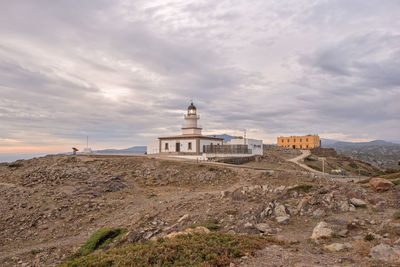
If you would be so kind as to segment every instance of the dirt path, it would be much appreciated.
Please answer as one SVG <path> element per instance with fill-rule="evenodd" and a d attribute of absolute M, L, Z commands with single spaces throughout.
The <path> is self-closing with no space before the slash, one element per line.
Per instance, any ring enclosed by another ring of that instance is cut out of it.
<path fill-rule="evenodd" d="M 313 169 L 303 163 L 299 162 L 299 161 L 303 160 L 311 154 L 310 150 L 301 150 L 301 152 L 302 154 L 294 158 L 286 160 L 292 162 L 305 169 L 311 172 L 319 174 L 323 174 L 323 173 Z"/>

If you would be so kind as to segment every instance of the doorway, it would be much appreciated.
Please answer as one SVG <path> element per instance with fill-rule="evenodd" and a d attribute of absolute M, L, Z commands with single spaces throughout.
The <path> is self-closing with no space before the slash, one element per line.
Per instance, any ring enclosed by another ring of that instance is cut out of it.
<path fill-rule="evenodd" d="M 176 152 L 180 152 L 180 143 L 176 143 Z"/>
<path fill-rule="evenodd" d="M 291 147 L 294 149 L 296 149 L 296 146 L 294 145 Z"/>

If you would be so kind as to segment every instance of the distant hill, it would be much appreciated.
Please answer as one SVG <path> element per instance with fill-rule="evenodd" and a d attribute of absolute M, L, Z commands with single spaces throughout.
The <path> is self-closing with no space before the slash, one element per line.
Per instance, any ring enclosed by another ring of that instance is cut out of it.
<path fill-rule="evenodd" d="M 94 153 L 105 154 L 145 154 L 147 147 L 145 146 L 135 146 L 133 147 L 132 147 L 124 149 L 108 149 L 98 150 L 94 151 Z"/>
<path fill-rule="evenodd" d="M 333 148 L 340 154 L 346 155 L 362 161 L 368 162 L 368 163 L 383 167 L 398 167 L 398 163 L 400 159 L 400 144 L 398 144 L 382 140 L 375 140 L 368 142 L 348 142 L 338 141 L 326 139 L 322 139 L 322 147 L 329 148 Z"/>

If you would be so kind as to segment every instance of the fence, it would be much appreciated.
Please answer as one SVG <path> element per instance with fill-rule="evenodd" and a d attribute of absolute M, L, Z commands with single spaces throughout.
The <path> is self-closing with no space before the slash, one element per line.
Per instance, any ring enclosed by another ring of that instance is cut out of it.
<path fill-rule="evenodd" d="M 204 145 L 203 147 L 203 151 L 204 153 L 223 154 L 252 154 L 252 150 L 248 148 L 248 145 Z"/>

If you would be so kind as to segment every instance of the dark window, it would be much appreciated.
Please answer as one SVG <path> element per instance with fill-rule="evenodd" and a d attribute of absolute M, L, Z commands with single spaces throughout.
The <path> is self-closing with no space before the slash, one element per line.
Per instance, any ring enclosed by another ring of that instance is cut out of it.
<path fill-rule="evenodd" d="M 188 150 L 192 150 L 192 143 L 190 141 L 188 144 Z"/>
<path fill-rule="evenodd" d="M 300 139 L 300 142 L 302 142 L 302 139 Z"/>
<path fill-rule="evenodd" d="M 306 138 L 306 142 L 308 142 L 308 138 Z"/>
<path fill-rule="evenodd" d="M 165 144 L 165 150 L 169 150 L 169 146 L 168 145 L 170 144 L 166 143 Z"/>
<path fill-rule="evenodd" d="M 282 140 L 282 144 L 284 142 L 283 138 Z"/>
<path fill-rule="evenodd" d="M 296 142 L 296 139 L 294 139 L 294 142 Z"/>

